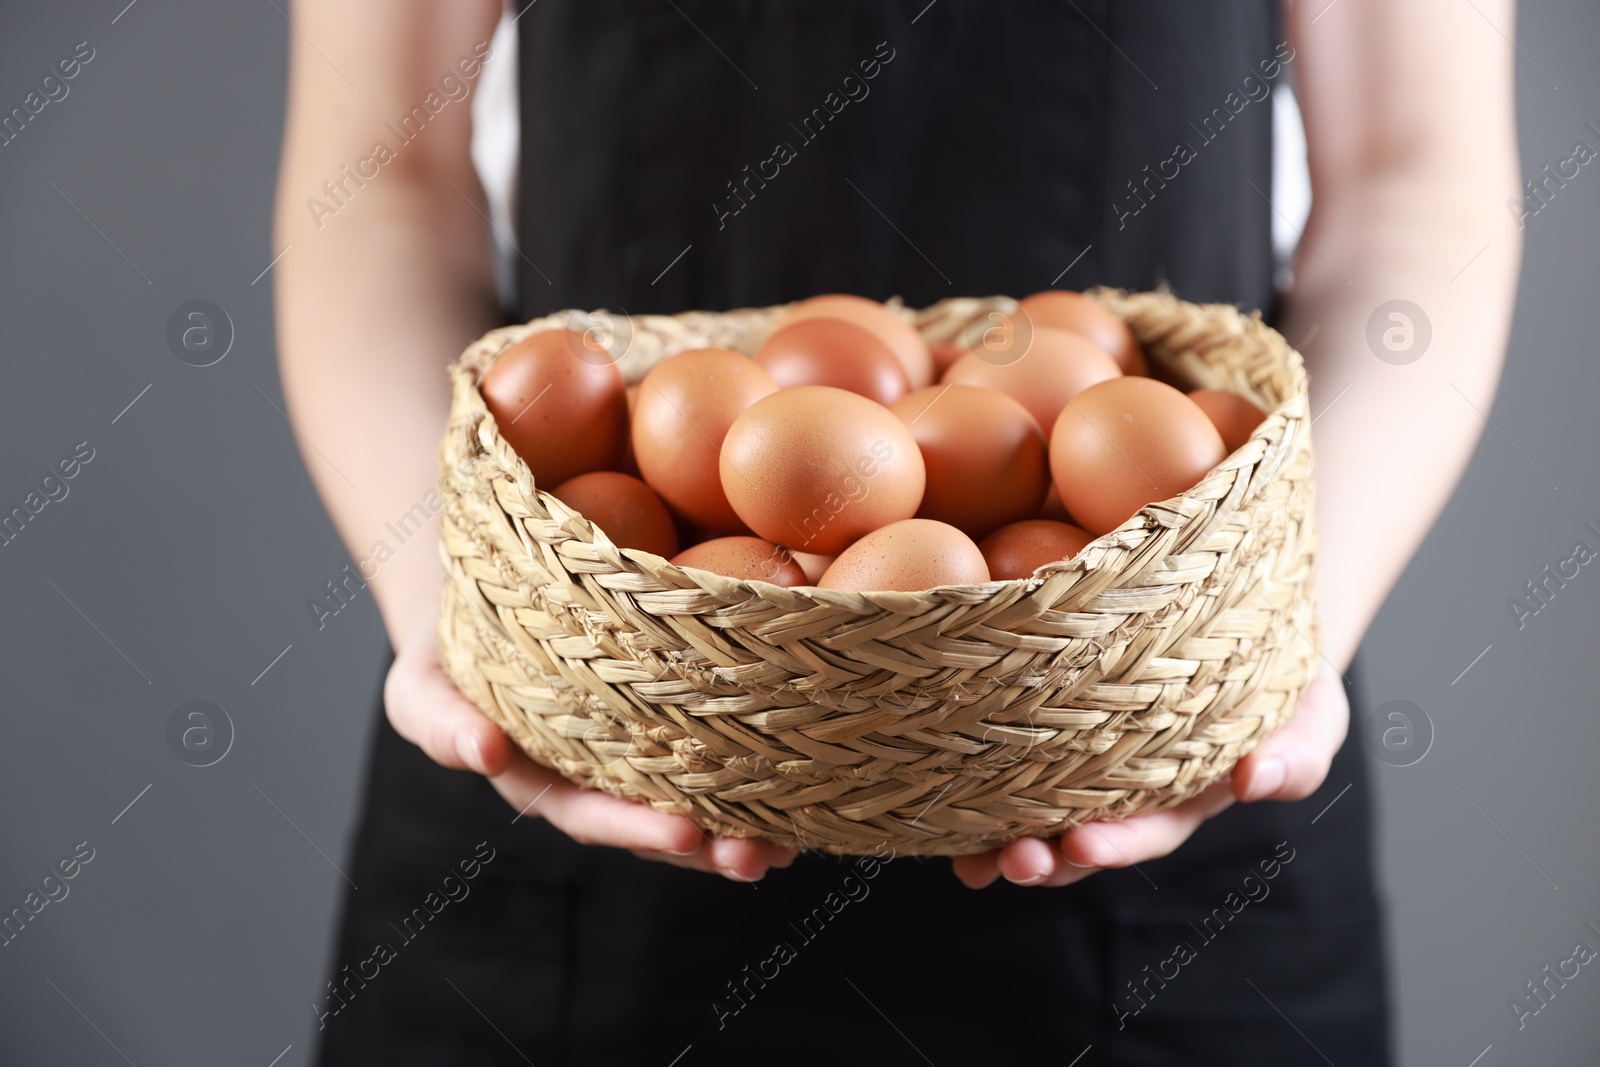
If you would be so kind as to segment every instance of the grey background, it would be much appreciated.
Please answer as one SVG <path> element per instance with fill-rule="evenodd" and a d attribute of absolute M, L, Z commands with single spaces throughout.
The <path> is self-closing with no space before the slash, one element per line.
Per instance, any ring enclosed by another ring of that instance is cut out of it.
<path fill-rule="evenodd" d="M 0 556 L 0 913 L 17 906 L 57 860 L 86 840 L 96 856 L 0 956 L 0 1063 L 260 1064 L 306 1064 L 336 901 L 383 640 L 370 599 L 360 598 L 319 632 L 305 602 L 348 561 L 301 468 L 276 382 L 269 288 L 270 208 L 280 134 L 286 21 L 274 5 L 143 0 L 122 14 L 112 4 L 9 6 L 0 38 L 0 110 L 9 111 L 74 43 L 87 38 L 97 55 L 0 157 L 4 245 L 0 298 L 7 350 L 0 399 L 0 511 L 10 511 L 78 441 L 90 441 L 96 457 Z M 1586 970 L 1518 1033 L 1506 1001 L 1600 925 L 1600 867 L 1590 815 L 1598 806 L 1600 569 L 1588 567 L 1519 633 L 1505 603 L 1600 520 L 1600 362 L 1594 358 L 1600 175 L 1588 166 L 1530 226 L 1507 376 L 1465 482 L 1380 616 L 1366 645 L 1368 706 L 1405 698 L 1425 709 L 1437 736 L 1425 760 L 1405 769 L 1377 764 L 1381 855 L 1405 1064 L 1591 1064 L 1600 1030 L 1600 975 Z M 1518 27 L 1519 116 L 1525 172 L 1566 157 L 1588 119 L 1600 121 L 1600 9 L 1582 0 L 1525 4 Z M 224 361 L 200 370 L 177 361 L 164 343 L 168 314 L 189 298 L 213 299 L 230 313 L 238 337 Z M 232 751 L 213 768 L 186 767 L 166 747 L 167 716 L 191 698 L 223 705 L 238 733 Z"/>

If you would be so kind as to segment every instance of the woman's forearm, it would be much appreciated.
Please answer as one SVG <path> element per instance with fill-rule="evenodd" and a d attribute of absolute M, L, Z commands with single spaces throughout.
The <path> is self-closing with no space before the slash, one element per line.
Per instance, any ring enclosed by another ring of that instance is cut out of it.
<path fill-rule="evenodd" d="M 278 203 L 277 246 L 292 246 L 276 268 L 278 345 L 285 396 L 305 463 L 346 546 L 367 581 L 392 641 L 400 641 L 438 597 L 437 525 L 427 496 L 437 483 L 437 448 L 450 403 L 445 366 L 471 340 L 496 323 L 492 272 L 482 216 L 445 181 L 426 174 L 382 174 L 318 231 L 302 201 L 304 188 L 318 188 L 287 161 Z M 478 196 L 475 180 L 461 191 Z M 427 516 L 426 528 L 416 534 L 415 523 Z"/>
<path fill-rule="evenodd" d="M 438 598 L 437 527 L 429 494 L 437 482 L 437 444 L 448 412 L 447 362 L 495 320 L 493 276 L 479 183 L 470 160 L 471 98 L 502 5 L 496 0 L 433 4 L 423 0 L 350 0 L 337 4 L 294 0 L 287 113 L 274 220 L 274 247 L 283 253 L 273 272 L 278 345 L 285 400 L 307 468 L 394 641 L 399 641 Z"/>
<path fill-rule="evenodd" d="M 282 255 L 273 270 L 279 359 L 285 397 L 303 459 L 355 564 L 374 596 L 392 642 L 407 634 L 438 597 L 437 530 L 428 495 L 437 482 L 436 447 L 449 409 L 445 364 L 494 321 L 494 284 L 479 183 L 470 159 L 472 91 L 488 57 L 490 36 L 501 13 L 499 0 L 460 0 L 444 6 L 421 0 L 294 0 L 285 130 L 274 217 L 274 246 Z"/>
<path fill-rule="evenodd" d="M 1515 170 L 1450 183 L 1450 175 L 1364 180 L 1315 214 L 1301 248 L 1283 329 L 1291 342 L 1303 346 L 1310 371 L 1317 472 L 1318 568 L 1323 654 L 1343 670 L 1370 622 L 1454 489 L 1484 428 L 1503 358 L 1520 261 L 1521 235 L 1502 203 L 1515 189 Z M 1411 302 L 1421 314 L 1402 308 L 1376 310 L 1396 299 Z M 1378 351 L 1368 341 L 1376 311 Z M 1425 327 L 1432 336 L 1421 350 Z"/>
<path fill-rule="evenodd" d="M 1289 3 L 1285 12 L 1294 46 L 1314 199 L 1284 317 L 1284 333 L 1304 351 L 1310 373 L 1316 449 L 1319 590 L 1323 653 L 1342 671 L 1383 600 L 1451 494 L 1483 429 L 1504 354 L 1521 252 L 1521 233 L 1504 204 L 1520 192 L 1513 101 L 1514 0 L 1480 0 L 1466 8 L 1455 0 L 1348 0 L 1338 5 Z M 1384 348 L 1382 334 L 1403 347 L 1407 322 L 1388 317 L 1392 301 L 1409 301 L 1413 346 L 1408 352 Z M 1377 351 L 1367 338 L 1376 315 Z M 1432 337 L 1420 348 L 1424 316 Z"/>

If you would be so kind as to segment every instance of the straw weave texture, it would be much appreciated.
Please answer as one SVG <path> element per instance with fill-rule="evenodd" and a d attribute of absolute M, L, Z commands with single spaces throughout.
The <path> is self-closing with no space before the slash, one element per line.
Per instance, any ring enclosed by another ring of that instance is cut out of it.
<path fill-rule="evenodd" d="M 867 853 L 886 843 L 900 854 L 954 855 L 1173 805 L 1218 779 L 1291 713 L 1314 670 L 1312 453 L 1305 372 L 1299 354 L 1258 319 L 1225 305 L 1193 305 L 1160 293 L 1091 293 L 1125 319 L 1155 366 L 1186 385 L 1233 389 L 1271 413 L 1248 441 L 1183 496 L 1152 504 L 1074 557 L 1026 579 L 914 592 L 860 593 L 778 586 L 679 568 L 647 552 L 617 549 L 597 528 L 534 484 L 529 470 L 497 432 L 476 385 L 498 353 L 534 330 L 567 327 L 574 312 L 490 332 L 452 366 L 453 409 L 441 450 L 441 554 L 446 573 L 439 634 L 446 671 L 464 693 L 534 758 L 576 782 L 693 818 L 708 833 L 759 837 L 840 854 Z M 676 351 L 713 344 L 753 353 L 783 308 L 620 318 L 606 340 L 628 382 Z M 933 342 L 952 339 L 991 309 L 1010 310 L 1009 298 L 960 298 L 918 312 L 891 305 Z"/>

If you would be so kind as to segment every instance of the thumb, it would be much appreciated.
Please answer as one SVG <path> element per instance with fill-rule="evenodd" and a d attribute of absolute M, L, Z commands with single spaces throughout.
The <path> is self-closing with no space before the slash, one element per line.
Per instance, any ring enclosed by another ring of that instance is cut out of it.
<path fill-rule="evenodd" d="M 504 732 L 467 700 L 445 674 L 438 653 L 435 610 L 426 616 L 403 645 L 386 678 L 383 692 L 387 715 L 396 732 L 421 749 L 440 766 L 491 775 L 502 772 L 510 761 L 511 745 Z"/>
<path fill-rule="evenodd" d="M 1323 669 L 1306 690 L 1292 718 L 1236 764 L 1232 778 L 1234 793 L 1241 800 L 1299 800 L 1312 795 L 1325 779 L 1333 758 L 1347 736 L 1350 716 L 1349 703 L 1340 675 L 1330 669 Z"/>

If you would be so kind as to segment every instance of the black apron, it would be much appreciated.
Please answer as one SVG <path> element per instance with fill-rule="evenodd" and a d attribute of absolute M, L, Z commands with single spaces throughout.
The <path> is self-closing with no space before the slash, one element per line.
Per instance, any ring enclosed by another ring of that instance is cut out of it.
<path fill-rule="evenodd" d="M 340 935 L 316 1013 L 323 1064 L 941 1064 L 1387 1064 L 1386 993 L 1371 860 L 1369 791 L 1361 751 L 1347 743 L 1319 793 L 1302 803 L 1237 805 L 1204 826 L 1173 856 L 1057 889 L 960 886 L 945 860 L 854 861 L 810 854 L 752 886 L 574 843 L 544 822 L 516 815 L 480 777 L 440 769 L 395 734 L 380 714 Z M 1166 282 L 1182 298 L 1272 308 L 1270 93 L 1292 63 L 1273 0 L 1095 2 L 732 0 L 538 0 L 520 18 L 522 121 L 517 321 L 571 306 L 640 313 L 766 305 L 833 290 L 926 304 L 943 297 L 1113 285 L 1145 290 Z"/>

